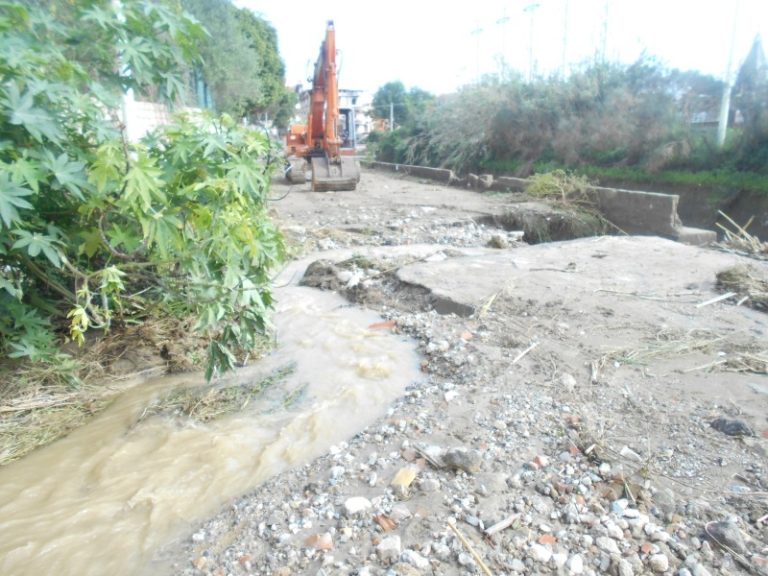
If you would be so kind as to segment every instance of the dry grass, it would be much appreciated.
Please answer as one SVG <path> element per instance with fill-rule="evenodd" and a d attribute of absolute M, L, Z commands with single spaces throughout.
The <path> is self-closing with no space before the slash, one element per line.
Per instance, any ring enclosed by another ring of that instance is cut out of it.
<path fill-rule="evenodd" d="M 720 248 L 728 251 L 740 253 L 745 255 L 760 259 L 768 259 L 768 242 L 762 242 L 756 237 L 749 234 L 747 230 L 754 217 L 753 217 L 743 226 L 741 226 L 723 212 L 719 211 L 720 216 L 726 220 L 727 225 L 717 223 L 716 225 L 723 231 L 724 235 L 723 241 L 717 244 Z"/>
<path fill-rule="evenodd" d="M 260 380 L 230 385 L 221 385 L 215 384 L 174 390 L 146 408 L 139 417 L 138 422 L 156 415 L 187 418 L 200 422 L 209 422 L 230 414 L 241 411 L 246 408 L 250 401 L 269 388 L 282 381 L 295 370 L 295 365 L 289 365 L 276 370 Z M 300 391 L 289 395 L 284 403 L 294 403 Z"/>
<path fill-rule="evenodd" d="M 695 352 L 710 351 L 714 345 L 722 342 L 724 338 L 720 336 L 715 336 L 708 332 L 696 331 L 691 331 L 683 333 L 667 330 L 662 330 L 656 334 L 654 338 L 635 348 L 629 349 L 615 350 L 610 352 L 600 359 L 599 363 L 602 367 L 612 360 L 625 364 L 645 364 L 654 359 L 684 356 Z"/>
<path fill-rule="evenodd" d="M 731 292 L 736 293 L 736 300 L 758 310 L 768 311 L 768 274 L 752 266 L 735 266 L 717 273 L 716 276 L 718 289 L 724 292 Z"/>
<path fill-rule="evenodd" d="M 207 341 L 192 332 L 190 320 L 164 318 L 159 320 L 149 320 L 138 326 L 132 326 L 104 335 L 92 335 L 83 350 L 71 349 L 72 356 L 62 355 L 50 363 L 7 363 L 0 368 L 0 466 L 18 459 L 38 448 L 66 435 L 106 408 L 115 397 L 146 377 L 195 370 L 204 363 Z M 223 403 L 215 394 L 201 403 L 201 414 L 215 411 L 214 407 Z M 272 341 L 265 336 L 259 348 L 251 352 L 251 358 L 258 358 L 271 348 Z"/>

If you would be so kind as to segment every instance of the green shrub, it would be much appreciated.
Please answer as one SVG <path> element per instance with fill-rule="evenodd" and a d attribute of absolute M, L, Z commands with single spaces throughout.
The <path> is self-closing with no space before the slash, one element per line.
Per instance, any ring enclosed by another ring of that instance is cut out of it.
<path fill-rule="evenodd" d="M 193 313 L 198 317 L 197 328 L 211 338 L 207 376 L 233 366 L 236 351 L 249 348 L 266 324 L 266 312 L 271 304 L 268 270 L 283 256 L 282 240 L 266 215 L 266 200 L 272 159 L 278 156 L 261 134 L 241 129 L 229 117 L 183 117 L 138 144 L 128 143 L 111 115 L 124 89 L 161 93 L 173 100 L 183 85 L 178 72 L 190 59 L 201 28 L 189 17 L 150 0 L 124 0 L 120 3 L 80 1 L 51 4 L 63 12 L 54 20 L 47 10 L 16 3 L 0 4 L 0 143 L 0 349 L 9 357 L 45 360 L 56 359 L 59 331 L 65 327 L 70 339 L 82 343 L 89 329 L 136 321 L 146 314 Z"/>

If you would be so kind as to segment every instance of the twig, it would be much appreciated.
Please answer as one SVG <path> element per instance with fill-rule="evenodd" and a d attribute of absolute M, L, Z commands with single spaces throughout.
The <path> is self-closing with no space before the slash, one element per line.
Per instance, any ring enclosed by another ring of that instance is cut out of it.
<path fill-rule="evenodd" d="M 734 292 L 728 292 L 721 295 L 710 299 L 704 302 L 702 302 L 696 305 L 696 308 L 701 308 L 727 299 L 738 295 Z"/>
<path fill-rule="evenodd" d="M 669 302 L 673 302 L 668 298 L 664 298 L 655 296 L 651 296 L 640 294 L 636 292 L 626 292 L 607 289 L 596 289 L 593 293 L 603 292 L 607 293 L 627 296 L 631 296 L 642 299 L 654 301 Z M 695 295 L 697 292 L 684 292 L 680 293 L 671 294 L 670 296 L 682 296 Z"/>
<path fill-rule="evenodd" d="M 511 364 L 513 365 L 520 361 L 521 359 L 531 351 L 538 346 L 539 342 L 534 342 L 527 348 L 518 354 L 512 362 Z"/>
<path fill-rule="evenodd" d="M 715 361 L 702 365 L 698 366 L 684 370 L 683 373 L 688 373 L 700 370 L 708 369 L 728 362 L 728 360 L 719 360 Z"/>
<path fill-rule="evenodd" d="M 513 514 L 500 521 L 489 527 L 484 531 L 487 536 L 491 536 L 509 527 L 519 518 L 519 514 Z"/>
<path fill-rule="evenodd" d="M 704 530 L 708 537 L 721 547 L 732 554 L 736 561 L 752 573 L 757 573 L 751 563 L 743 556 L 724 543 L 714 536 L 710 530 L 710 526 L 716 522 L 709 522 L 704 526 Z"/>
<path fill-rule="evenodd" d="M 467 539 L 463 535 L 454 524 L 448 523 L 449 528 L 453 531 L 478 564 L 484 573 L 488 576 L 494 576 L 490 570 L 484 562 L 480 556 L 475 550 Z"/>

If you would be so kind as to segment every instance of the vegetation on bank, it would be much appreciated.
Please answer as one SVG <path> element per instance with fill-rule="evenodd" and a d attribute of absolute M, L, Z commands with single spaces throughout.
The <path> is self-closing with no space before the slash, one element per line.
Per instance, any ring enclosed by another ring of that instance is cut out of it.
<path fill-rule="evenodd" d="M 564 77 L 540 78 L 528 83 L 518 76 L 508 79 L 488 77 L 453 94 L 430 99 L 420 95 L 421 113 L 403 119 L 395 131 L 375 134 L 371 146 L 378 160 L 450 168 L 462 174 L 487 172 L 523 176 L 554 169 L 567 169 L 598 179 L 691 186 L 743 188 L 763 193 L 768 192 L 768 114 L 763 104 L 768 98 L 768 68 L 758 40 L 738 74 L 732 100 L 732 117 L 741 121 L 732 127 L 724 149 L 717 148 L 714 135 L 723 86 L 719 80 L 693 72 L 667 70 L 651 58 L 643 58 L 633 64 L 595 63 Z M 373 102 L 386 101 L 392 91 L 391 83 L 382 87 Z M 382 105 L 374 113 L 386 119 Z M 409 92 L 401 91 L 401 96 L 407 104 Z"/>
<path fill-rule="evenodd" d="M 93 330 L 108 331 L 164 316 L 195 318 L 194 330 L 208 340 L 206 377 L 233 367 L 238 354 L 247 354 L 267 327 L 267 312 L 271 305 L 270 271 L 285 253 L 281 237 L 266 213 L 270 176 L 279 153 L 261 132 L 242 128 L 231 116 L 184 115 L 138 142 L 128 142 L 117 114 L 125 90 L 173 103 L 182 100 L 187 71 L 199 63 L 196 46 L 205 33 L 199 22 L 173 4 L 146 0 L 5 3 L 0 8 L 0 350 L 6 359 L 62 365 L 69 361 L 61 346 L 66 339 L 81 344 Z"/>

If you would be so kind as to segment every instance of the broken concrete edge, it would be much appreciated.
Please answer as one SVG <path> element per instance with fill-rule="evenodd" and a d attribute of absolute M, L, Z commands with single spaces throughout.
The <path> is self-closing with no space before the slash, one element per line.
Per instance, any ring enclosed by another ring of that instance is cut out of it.
<path fill-rule="evenodd" d="M 452 170 L 404 164 L 389 163 L 374 161 L 361 161 L 362 165 L 369 168 L 382 169 L 408 174 L 413 176 L 425 178 L 448 184 L 454 184 L 458 179 Z"/>
<path fill-rule="evenodd" d="M 694 245 L 705 245 L 717 241 L 716 231 L 685 227 L 679 218 L 678 209 L 679 196 L 675 194 L 668 194 L 646 191 L 638 191 L 598 186 L 592 186 L 594 200 L 603 217 L 625 233 L 639 235 L 655 235 Z M 448 185 L 460 185 L 483 191 L 512 192 L 524 192 L 529 184 L 528 179 L 505 176 L 495 178 L 489 174 L 479 175 L 471 174 L 465 179 L 458 178 L 452 170 L 365 160 L 362 164 L 370 168 L 388 170 L 439 181 Z"/>

